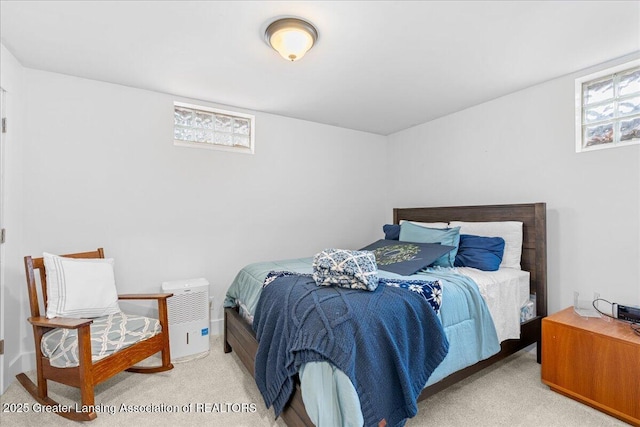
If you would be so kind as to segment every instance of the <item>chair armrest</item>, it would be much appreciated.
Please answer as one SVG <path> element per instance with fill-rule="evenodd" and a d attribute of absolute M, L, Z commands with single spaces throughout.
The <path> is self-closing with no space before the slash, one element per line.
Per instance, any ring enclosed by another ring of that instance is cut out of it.
<path fill-rule="evenodd" d="M 161 293 L 157 294 L 124 294 L 118 295 L 118 299 L 127 300 L 155 299 L 158 300 L 166 299 L 174 295 L 172 293 Z"/>
<path fill-rule="evenodd" d="M 93 323 L 93 319 L 84 319 L 68 318 L 56 317 L 52 319 L 49 319 L 45 317 L 31 317 L 27 319 L 32 325 L 36 326 L 52 328 L 78 329 L 86 325 Z"/>

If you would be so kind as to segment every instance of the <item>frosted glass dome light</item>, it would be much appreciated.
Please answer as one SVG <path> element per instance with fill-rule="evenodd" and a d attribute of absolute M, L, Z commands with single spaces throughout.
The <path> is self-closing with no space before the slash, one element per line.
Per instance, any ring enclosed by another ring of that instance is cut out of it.
<path fill-rule="evenodd" d="M 302 58 L 313 46 L 317 39 L 318 35 L 317 31 L 313 25 L 303 20 L 295 18 L 283 18 L 275 21 L 268 26 L 265 33 L 265 38 L 268 44 L 280 54 L 285 59 L 289 61 L 296 61 Z"/>

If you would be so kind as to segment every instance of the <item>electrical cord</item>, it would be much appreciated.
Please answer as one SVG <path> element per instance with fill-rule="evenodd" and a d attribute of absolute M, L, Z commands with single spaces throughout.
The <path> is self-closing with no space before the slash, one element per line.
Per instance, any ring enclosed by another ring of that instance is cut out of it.
<path fill-rule="evenodd" d="M 601 298 L 598 298 L 593 300 L 592 304 L 595 310 L 602 315 L 616 320 L 621 320 L 616 317 L 615 318 L 612 314 L 608 314 L 600 310 L 596 305 L 597 302 L 602 301 L 609 304 L 611 307 L 611 312 L 613 312 L 613 303 L 611 303 L 611 302 Z M 635 334 L 639 336 L 640 336 L 640 323 L 632 322 L 630 325 L 630 327 Z"/>
<path fill-rule="evenodd" d="M 597 302 L 602 301 L 609 304 L 611 307 L 611 312 L 613 312 L 613 303 L 607 300 L 600 298 L 598 298 L 593 300 L 592 304 L 594 309 L 599 313 L 604 316 L 617 320 L 618 319 L 611 314 L 608 314 L 600 310 L 596 305 Z"/>

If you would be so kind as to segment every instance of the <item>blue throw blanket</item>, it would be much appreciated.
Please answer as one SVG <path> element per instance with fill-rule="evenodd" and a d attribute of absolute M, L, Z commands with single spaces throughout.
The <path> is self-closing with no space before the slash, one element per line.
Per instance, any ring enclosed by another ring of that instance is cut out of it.
<path fill-rule="evenodd" d="M 253 326 L 259 344 L 255 362 L 255 380 L 268 408 L 273 405 L 277 417 L 293 392 L 294 376 L 303 362 L 328 361 L 344 372 L 352 382 L 358 394 L 366 427 L 376 425 L 384 419 L 389 426 L 401 426 L 417 413 L 417 398 L 431 374 L 447 354 L 448 344 L 441 323 L 426 299 L 406 289 L 381 284 L 372 292 L 334 287 L 318 287 L 310 275 L 290 275 L 268 279 L 269 283 L 263 290 L 255 312 Z"/>

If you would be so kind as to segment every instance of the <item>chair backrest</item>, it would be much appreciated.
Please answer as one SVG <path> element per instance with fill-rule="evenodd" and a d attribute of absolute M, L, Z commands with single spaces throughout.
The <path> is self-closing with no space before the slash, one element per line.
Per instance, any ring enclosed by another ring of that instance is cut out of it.
<path fill-rule="evenodd" d="M 40 279 L 42 300 L 42 306 L 46 315 L 47 301 L 46 270 L 45 269 L 44 258 L 33 258 L 27 255 L 24 259 L 31 314 L 32 317 L 40 317 L 40 308 L 35 271 L 38 270 Z M 94 251 L 62 255 L 63 257 L 76 258 L 104 258 L 104 253 L 103 248 L 99 248 Z"/>

